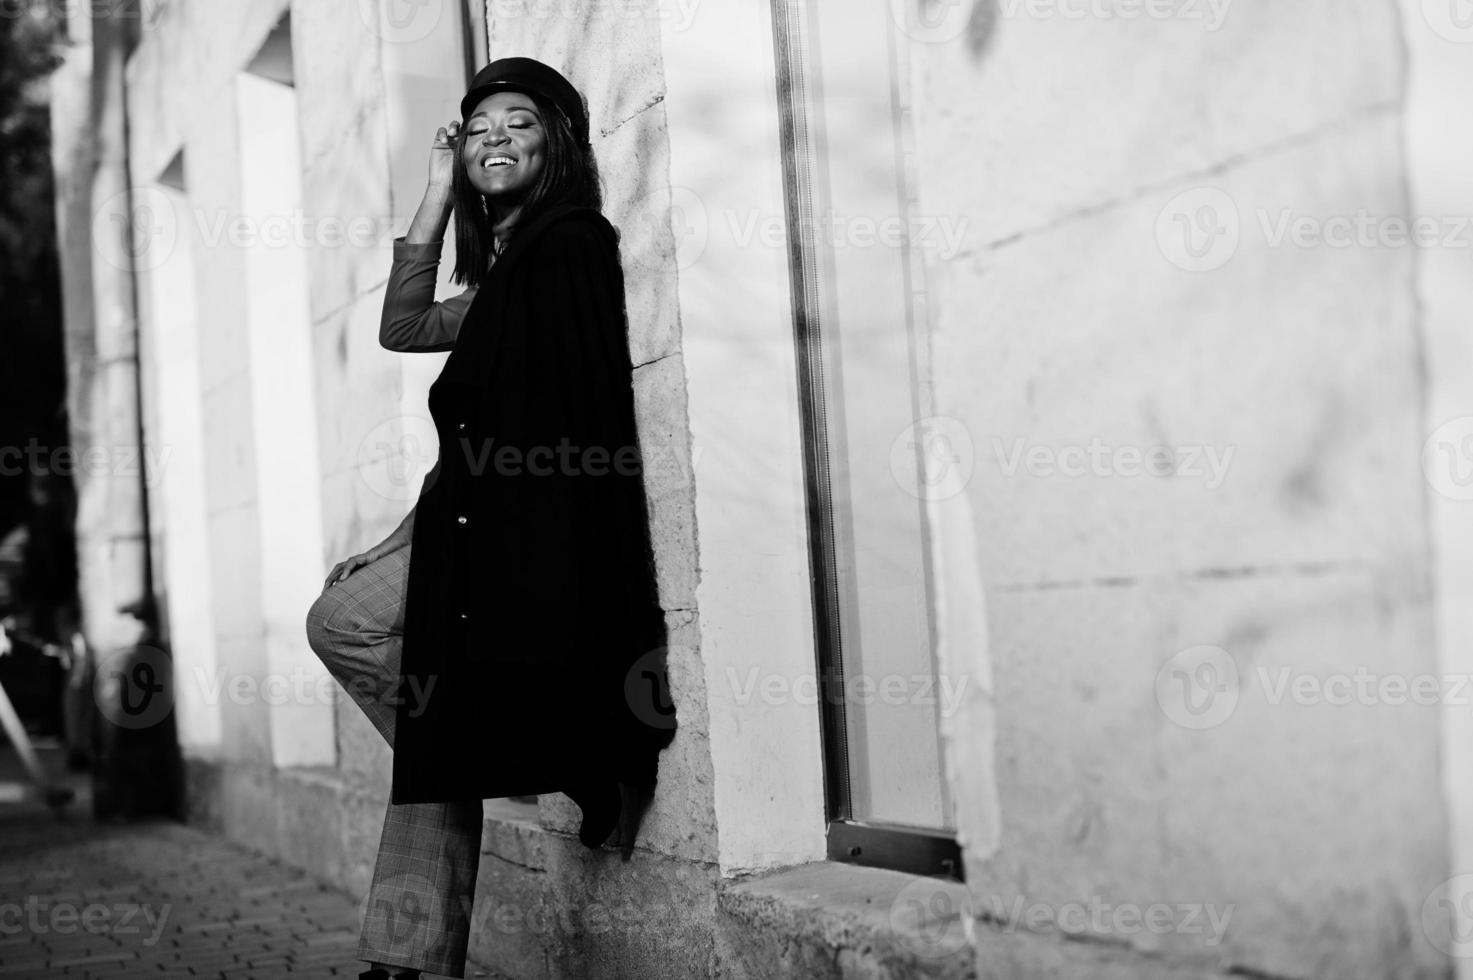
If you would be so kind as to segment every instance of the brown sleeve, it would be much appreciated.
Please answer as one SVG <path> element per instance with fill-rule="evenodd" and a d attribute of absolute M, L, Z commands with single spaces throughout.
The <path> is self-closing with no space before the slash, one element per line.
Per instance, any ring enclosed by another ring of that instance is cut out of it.
<path fill-rule="evenodd" d="M 461 322 L 477 291 L 478 286 L 472 286 L 456 296 L 438 302 L 434 300 L 442 242 L 410 244 L 401 236 L 393 241 L 393 259 L 385 295 L 379 335 L 380 345 L 387 349 L 402 352 L 432 352 L 453 350 Z"/>

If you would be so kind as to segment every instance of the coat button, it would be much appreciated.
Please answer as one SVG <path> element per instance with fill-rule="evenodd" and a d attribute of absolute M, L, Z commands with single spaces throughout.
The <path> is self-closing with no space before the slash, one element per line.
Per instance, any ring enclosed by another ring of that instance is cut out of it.
<path fill-rule="evenodd" d="M 457 522 L 463 525 L 467 523 L 467 517 L 463 515 L 457 517 Z"/>

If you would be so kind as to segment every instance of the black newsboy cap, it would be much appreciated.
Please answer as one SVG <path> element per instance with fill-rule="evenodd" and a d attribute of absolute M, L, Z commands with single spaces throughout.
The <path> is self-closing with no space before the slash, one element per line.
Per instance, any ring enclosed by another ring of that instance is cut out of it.
<path fill-rule="evenodd" d="M 589 121 L 582 97 L 576 88 L 558 71 L 537 60 L 523 57 L 509 57 L 492 61 L 477 73 L 461 103 L 461 114 L 463 122 L 486 97 L 499 90 L 510 90 L 528 92 L 541 97 L 558 107 L 566 116 L 580 145 L 589 145 Z"/>

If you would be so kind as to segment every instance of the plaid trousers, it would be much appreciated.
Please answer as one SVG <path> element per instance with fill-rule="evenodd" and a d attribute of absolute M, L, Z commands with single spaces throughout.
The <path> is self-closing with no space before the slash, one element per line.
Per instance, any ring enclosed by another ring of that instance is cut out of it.
<path fill-rule="evenodd" d="M 450 803 L 388 804 L 357 951 L 359 958 L 444 976 L 463 978 L 484 814 L 481 799 Z M 311 605 L 306 624 L 310 646 L 392 747 L 394 741 L 395 697 L 399 675 L 410 546 L 406 546 L 367 564 L 325 590 Z"/>

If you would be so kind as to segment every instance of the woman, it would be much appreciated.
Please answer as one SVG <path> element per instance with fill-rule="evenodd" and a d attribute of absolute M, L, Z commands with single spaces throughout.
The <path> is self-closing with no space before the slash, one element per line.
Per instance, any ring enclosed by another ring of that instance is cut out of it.
<path fill-rule="evenodd" d="M 413 511 L 387 540 L 334 566 L 307 619 L 311 645 L 394 748 L 393 786 L 358 949 L 374 980 L 431 973 L 463 976 L 485 798 L 564 791 L 582 807 L 581 842 L 598 849 L 617 828 L 625 861 L 654 787 L 658 752 L 673 739 L 674 721 L 663 676 L 664 622 L 657 595 L 637 438 L 617 233 L 602 215 L 598 173 L 583 98 L 561 74 L 532 58 L 495 60 L 477 75 L 461 104 L 461 118 L 436 133 L 427 191 L 405 237 L 396 241 L 380 331 L 382 345 L 400 351 L 452 351 L 428 396 L 441 450 Z M 470 288 L 443 303 L 433 299 L 440 243 L 453 208 L 458 236 L 454 279 Z"/>

